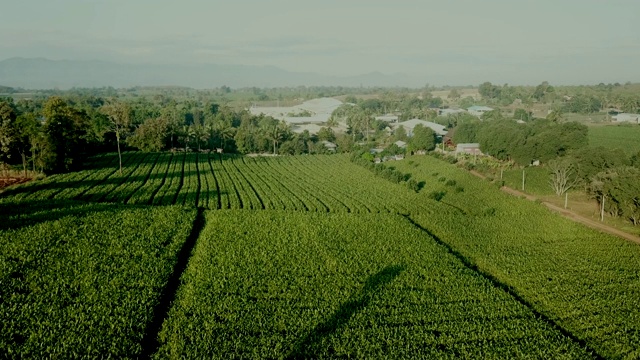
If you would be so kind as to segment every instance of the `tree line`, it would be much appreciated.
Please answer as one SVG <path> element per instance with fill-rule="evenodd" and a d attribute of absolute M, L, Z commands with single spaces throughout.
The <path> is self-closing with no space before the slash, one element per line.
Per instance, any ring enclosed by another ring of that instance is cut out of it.
<path fill-rule="evenodd" d="M 613 108 L 629 113 L 636 113 L 640 111 L 640 97 L 638 93 L 639 88 L 637 84 L 601 84 L 590 86 L 561 86 L 555 87 L 545 81 L 535 87 L 496 85 L 489 82 L 484 82 L 478 86 L 478 91 L 484 103 L 491 105 L 504 106 L 512 104 L 519 99 L 525 107 L 530 107 L 535 103 L 553 104 L 553 111 L 565 113 L 593 114 Z"/>
<path fill-rule="evenodd" d="M 179 101 L 163 98 L 158 101 L 121 99 L 116 97 L 83 96 L 71 98 L 51 96 L 43 99 L 27 100 L 0 99 L 0 161 L 4 164 L 16 165 L 21 164 L 24 171 L 31 170 L 37 172 L 54 173 L 79 169 L 87 156 L 104 151 L 121 151 L 126 148 L 146 151 L 179 150 L 186 151 L 221 150 L 225 152 L 254 153 L 284 153 L 288 154 L 321 153 L 328 151 L 322 141 L 336 141 L 341 151 L 349 152 L 354 141 L 349 135 L 336 135 L 330 125 L 315 135 L 308 132 L 294 133 L 288 123 L 263 115 L 253 115 L 246 110 L 238 110 L 209 101 L 205 102 L 190 100 Z"/>
<path fill-rule="evenodd" d="M 534 119 L 528 122 L 520 122 L 494 115 L 482 121 L 478 120 L 462 123 L 454 129 L 453 140 L 457 143 L 475 142 L 480 144 L 481 151 L 500 160 L 514 163 L 523 166 L 527 166 L 538 160 L 548 167 L 550 175 L 549 183 L 556 195 L 561 195 L 573 188 L 580 187 L 602 206 L 604 201 L 604 210 L 614 217 L 623 217 L 636 225 L 640 223 L 640 152 L 630 156 L 621 149 L 588 146 L 588 126 L 575 122 L 561 122 L 548 119 Z"/>

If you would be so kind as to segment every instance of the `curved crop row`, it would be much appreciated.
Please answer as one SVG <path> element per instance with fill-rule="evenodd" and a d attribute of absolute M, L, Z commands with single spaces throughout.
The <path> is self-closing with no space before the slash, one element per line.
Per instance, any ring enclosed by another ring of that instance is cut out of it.
<path fill-rule="evenodd" d="M 164 183 L 153 198 L 152 203 L 155 205 L 170 205 L 175 203 L 174 201 L 176 194 L 179 189 L 183 174 L 183 170 L 186 154 L 182 153 L 183 154 L 176 154 L 172 157 L 172 161 L 170 169 L 166 175 Z"/>
<path fill-rule="evenodd" d="M 162 153 L 156 161 L 156 165 L 150 173 L 143 186 L 139 187 L 130 197 L 127 202 L 129 204 L 148 204 L 152 203 L 153 199 L 166 180 L 167 175 L 170 169 L 173 157 L 173 153 Z"/>

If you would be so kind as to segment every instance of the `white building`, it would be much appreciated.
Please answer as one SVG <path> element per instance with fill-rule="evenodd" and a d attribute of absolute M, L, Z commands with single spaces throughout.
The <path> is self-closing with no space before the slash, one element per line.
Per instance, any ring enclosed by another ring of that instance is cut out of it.
<path fill-rule="evenodd" d="M 438 111 L 438 115 L 441 116 L 445 116 L 452 115 L 460 113 L 464 113 L 467 112 L 466 110 L 462 109 L 439 109 Z"/>
<path fill-rule="evenodd" d="M 480 150 L 480 144 L 478 143 L 461 143 L 456 145 L 456 154 L 482 154 Z"/>
<path fill-rule="evenodd" d="M 399 140 L 394 143 L 397 147 L 404 149 L 405 147 L 406 149 L 407 143 L 401 140 Z"/>
<path fill-rule="evenodd" d="M 408 136 L 413 136 L 413 129 L 419 124 L 425 127 L 431 128 L 435 132 L 437 136 L 443 136 L 447 134 L 447 130 L 445 126 L 435 123 L 419 119 L 413 119 L 391 125 L 394 130 L 402 126 L 405 130 Z"/>
<path fill-rule="evenodd" d="M 257 115 L 264 114 L 286 122 L 292 124 L 313 124 L 326 123 L 335 109 L 342 105 L 342 102 L 333 98 L 319 98 L 306 101 L 302 104 L 291 107 L 252 107 L 249 109 L 252 115 Z M 291 114 L 299 114 L 305 112 L 312 114 L 309 116 L 288 116 Z"/>
<path fill-rule="evenodd" d="M 337 147 L 338 146 L 334 143 L 324 140 L 326 141 L 322 141 L 322 142 L 326 149 L 332 152 L 335 152 Z"/>
<path fill-rule="evenodd" d="M 616 122 L 627 122 L 640 123 L 640 114 L 623 113 L 619 113 L 611 118 Z"/>
<path fill-rule="evenodd" d="M 475 116 L 480 117 L 485 113 L 491 111 L 495 110 L 494 109 L 489 107 L 483 106 L 474 106 L 476 105 L 469 107 L 467 110 L 470 114 Z"/>
<path fill-rule="evenodd" d="M 398 116 L 394 115 L 385 115 L 381 116 L 376 116 L 375 119 L 378 120 L 388 122 L 398 122 Z"/>

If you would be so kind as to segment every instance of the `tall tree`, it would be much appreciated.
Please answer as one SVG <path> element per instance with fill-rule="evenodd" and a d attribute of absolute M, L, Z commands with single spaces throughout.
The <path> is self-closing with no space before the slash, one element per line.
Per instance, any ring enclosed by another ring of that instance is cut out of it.
<path fill-rule="evenodd" d="M 169 131 L 169 120 L 162 116 L 160 117 L 148 119 L 135 130 L 133 135 L 127 139 L 127 143 L 144 151 L 160 151 L 165 147 L 167 138 Z"/>
<path fill-rule="evenodd" d="M 43 128 L 46 139 L 46 145 L 43 155 L 47 155 L 44 159 L 46 170 L 58 172 L 68 170 L 75 166 L 86 152 L 87 138 L 87 134 L 89 127 L 88 117 L 86 113 L 77 110 L 68 105 L 66 101 L 56 96 L 52 96 L 46 102 L 43 107 L 42 113 L 45 119 Z"/>
<path fill-rule="evenodd" d="M 555 159 L 548 162 L 550 174 L 550 184 L 555 193 L 559 196 L 563 194 L 578 184 L 578 179 L 576 175 L 575 167 L 572 163 L 572 159 L 564 158 L 560 159 Z"/>
<path fill-rule="evenodd" d="M 421 124 L 417 124 L 414 128 L 412 132 L 412 136 L 409 141 L 409 147 L 411 151 L 418 150 L 427 150 L 429 151 L 435 149 L 436 139 L 436 135 L 434 131 L 429 127 L 425 127 Z"/>
<path fill-rule="evenodd" d="M 122 174 L 122 160 L 120 144 L 121 140 L 128 132 L 131 121 L 130 115 L 131 111 L 130 107 L 125 103 L 112 99 L 107 104 L 102 107 L 102 112 L 109 118 L 109 130 L 115 134 L 116 138 L 119 161 L 119 173 Z"/>
<path fill-rule="evenodd" d="M 24 177 L 27 177 L 27 153 L 30 152 L 33 159 L 35 156 L 34 150 L 37 139 L 40 134 L 39 123 L 34 113 L 28 112 L 17 117 L 15 129 L 16 147 L 21 156 L 23 167 Z"/>
<path fill-rule="evenodd" d="M 16 113 L 12 103 L 5 101 L 0 101 L 0 151 L 3 156 L 2 160 L 10 159 L 13 144 L 15 141 L 15 127 Z"/>

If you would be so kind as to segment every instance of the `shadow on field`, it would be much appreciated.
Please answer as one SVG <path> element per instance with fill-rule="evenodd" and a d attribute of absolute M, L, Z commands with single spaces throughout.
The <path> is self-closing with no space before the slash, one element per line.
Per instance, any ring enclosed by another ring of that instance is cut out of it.
<path fill-rule="evenodd" d="M 287 357 L 287 359 L 312 358 L 319 353 L 324 353 L 323 349 L 319 349 L 324 339 L 339 331 L 346 326 L 353 316 L 364 309 L 375 295 L 381 291 L 383 287 L 391 282 L 405 270 L 405 266 L 401 265 L 393 265 L 385 268 L 379 272 L 369 277 L 361 291 L 353 295 L 350 299 L 343 303 L 340 307 L 330 318 L 319 324 L 304 338 L 299 341 L 292 351 Z"/>
<path fill-rule="evenodd" d="M 88 203 L 76 201 L 57 201 L 45 200 L 23 201 L 14 202 L 5 200 L 0 203 L 0 231 L 6 230 L 17 229 L 48 221 L 54 221 L 68 216 L 81 217 L 93 212 L 114 212 L 122 208 L 114 204 L 98 203 Z"/>

